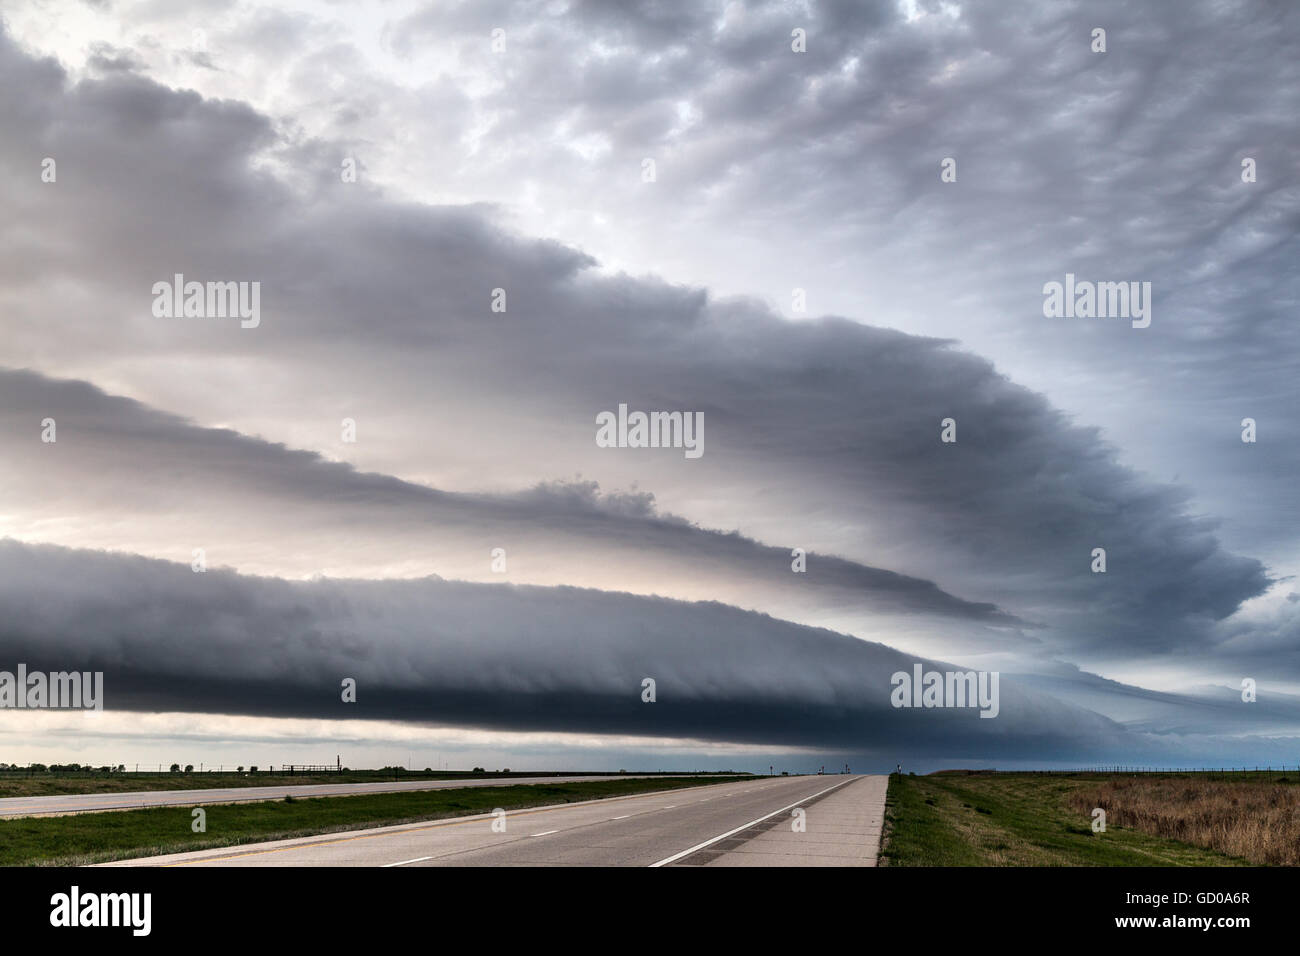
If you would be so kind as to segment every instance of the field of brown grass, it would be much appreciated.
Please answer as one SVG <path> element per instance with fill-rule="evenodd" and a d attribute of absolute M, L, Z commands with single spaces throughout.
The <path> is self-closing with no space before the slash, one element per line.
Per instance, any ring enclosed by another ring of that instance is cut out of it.
<path fill-rule="evenodd" d="M 1105 810 L 1107 825 L 1132 828 L 1145 833 L 1198 846 L 1265 865 L 1300 865 L 1300 786 L 1286 778 L 1250 777 L 1236 780 L 1212 779 L 1192 775 L 1168 777 L 1117 777 L 1079 788 L 1067 796 L 1069 805 L 1087 815 L 1097 806 Z"/>

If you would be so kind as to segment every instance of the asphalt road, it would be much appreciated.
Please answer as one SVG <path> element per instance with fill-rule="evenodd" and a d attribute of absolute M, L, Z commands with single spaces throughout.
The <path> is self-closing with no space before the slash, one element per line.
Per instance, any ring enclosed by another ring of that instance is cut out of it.
<path fill-rule="evenodd" d="M 0 798 L 0 818 L 42 815 L 57 815 L 163 806 L 190 806 L 279 800 L 288 795 L 307 797 L 337 796 L 537 783 L 563 783 L 638 778 L 647 775 L 549 776 L 492 779 L 395 781 L 389 782 L 248 787 L 112 793 L 74 794 Z"/>
<path fill-rule="evenodd" d="M 261 866 L 460 866 L 875 865 L 883 819 L 886 776 L 828 776 L 766 778 L 509 812 L 502 818 L 490 814 L 126 861 L 115 865 Z M 209 817 L 209 832 L 220 826 L 219 818 Z"/>

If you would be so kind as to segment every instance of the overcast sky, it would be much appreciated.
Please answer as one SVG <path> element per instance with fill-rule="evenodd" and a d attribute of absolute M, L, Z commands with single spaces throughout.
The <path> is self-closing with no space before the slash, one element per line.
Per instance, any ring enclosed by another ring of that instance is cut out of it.
<path fill-rule="evenodd" d="M 608 5 L 600 2 L 276 3 L 13 0 L 4 7 L 0 55 L 0 665 L 105 671 L 104 714 L 5 712 L 0 761 L 318 763 L 539 767 L 907 767 L 1295 763 L 1300 730 L 1299 425 L 1300 9 L 1289 3 L 844 2 Z M 891 707 L 890 675 L 913 666 L 1001 673 L 1001 712 Z M 153 286 L 179 273 L 192 281 L 260 282 L 259 319 L 157 316 Z M 596 418 L 619 407 L 702 415 L 701 450 L 599 447 Z M 1045 283 L 1149 282 L 1150 319 L 1045 316 Z M 342 679 L 357 680 L 356 704 L 339 699 Z"/>

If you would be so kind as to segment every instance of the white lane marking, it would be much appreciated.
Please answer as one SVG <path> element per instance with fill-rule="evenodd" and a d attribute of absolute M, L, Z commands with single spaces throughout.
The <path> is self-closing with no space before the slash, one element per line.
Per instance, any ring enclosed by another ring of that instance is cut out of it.
<path fill-rule="evenodd" d="M 619 820 L 628 818 L 632 814 L 625 814 L 627 815 L 622 815 L 611 818 L 611 820 Z"/>
<path fill-rule="evenodd" d="M 651 868 L 661 867 L 694 853 L 712 844 L 731 836 L 781 813 L 796 807 L 821 795 L 853 781 L 854 778 L 821 790 L 814 794 L 806 796 L 795 802 L 747 823 L 652 864 Z"/>
<path fill-rule="evenodd" d="M 672 809 L 676 807 L 676 805 L 667 805 L 662 808 L 663 809 Z"/>
<path fill-rule="evenodd" d="M 166 867 L 197 865 L 212 861 L 225 861 L 238 858 L 266 855 L 294 850 L 336 846 L 348 842 L 382 838 L 396 834 L 411 834 L 453 827 L 476 825 L 492 817 L 485 813 L 452 819 L 435 819 L 426 823 L 365 828 L 341 832 L 333 839 L 302 838 L 286 841 L 279 847 L 268 843 L 246 844 L 243 852 L 229 853 L 230 848 L 202 851 L 191 859 L 174 859 L 185 854 L 168 854 L 158 857 L 156 863 L 148 864 Z M 597 803 L 616 803 L 647 799 L 657 794 L 651 792 L 647 794 L 633 794 L 542 806 L 516 811 L 527 815 L 591 806 Z M 681 788 L 680 791 L 697 791 L 721 784 L 710 784 Z M 424 857 L 381 866 L 387 867 L 422 861 L 433 857 Z M 87 865 L 99 867 L 118 866 L 117 861 Z M 137 860 L 124 865 L 143 865 Z M 6 799 L 28 799 L 24 798 L 0 798 L 0 804 Z"/>
<path fill-rule="evenodd" d="M 560 831 L 554 829 L 552 830 L 542 831 L 542 832 L 531 834 L 532 837 L 538 837 L 547 835 L 555 833 Z"/>

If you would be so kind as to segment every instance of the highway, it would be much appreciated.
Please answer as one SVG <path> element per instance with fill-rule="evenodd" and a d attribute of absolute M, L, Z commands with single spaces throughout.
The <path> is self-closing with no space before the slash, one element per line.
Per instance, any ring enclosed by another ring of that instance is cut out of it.
<path fill-rule="evenodd" d="M 503 819 L 488 814 L 124 861 L 111 866 L 366 866 L 383 867 L 470 866 L 875 866 L 884 812 L 887 776 L 773 777 L 508 812 Z M 219 818 L 209 817 L 209 827 L 219 827 Z"/>
<path fill-rule="evenodd" d="M 106 793 L 70 794 L 0 798 L 0 818 L 46 815 L 59 815 L 164 806 L 191 806 L 281 800 L 287 795 L 298 797 L 318 797 L 524 784 L 562 783 L 641 778 L 647 775 L 626 774 L 622 775 L 517 777 L 493 779 L 430 780 L 335 784 L 319 784 Z M 674 775 L 684 777 L 692 774 Z"/>

